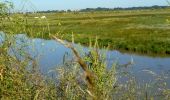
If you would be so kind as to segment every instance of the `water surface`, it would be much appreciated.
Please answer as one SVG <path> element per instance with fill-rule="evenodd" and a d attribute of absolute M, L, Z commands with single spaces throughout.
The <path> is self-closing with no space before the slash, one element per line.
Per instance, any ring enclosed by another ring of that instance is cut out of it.
<path fill-rule="evenodd" d="M 20 51 L 25 51 L 29 54 L 30 54 L 32 58 L 36 59 L 38 62 L 38 64 L 42 73 L 47 74 L 51 69 L 55 68 L 59 65 L 61 65 L 63 61 L 63 57 L 65 53 L 69 53 L 71 58 L 72 53 L 71 50 L 65 47 L 59 43 L 53 40 L 46 40 L 37 38 L 31 39 L 33 38 L 28 38 L 26 35 L 20 34 L 12 37 L 14 37 L 13 45 L 12 45 L 10 50 L 10 54 L 14 56 L 14 55 L 18 57 L 18 59 L 23 59 L 21 54 L 23 53 Z M 114 50 L 103 50 L 103 49 L 99 51 L 102 52 L 106 51 L 108 66 L 109 66 L 113 63 L 118 63 L 118 64 L 120 68 L 122 64 L 123 65 L 133 61 L 133 64 L 125 68 L 122 67 L 123 70 L 128 72 L 136 77 L 136 79 L 140 81 L 141 82 L 148 82 L 158 76 L 164 76 L 164 77 L 170 87 L 170 57 L 155 57 L 149 56 L 143 55 L 145 56 L 134 54 L 122 53 L 118 51 Z M 82 52 L 87 52 L 89 48 L 77 45 L 74 46 L 79 49 Z M 1 32 L 0 39 L 0 43 L 1 45 L 4 40 L 4 36 Z"/>

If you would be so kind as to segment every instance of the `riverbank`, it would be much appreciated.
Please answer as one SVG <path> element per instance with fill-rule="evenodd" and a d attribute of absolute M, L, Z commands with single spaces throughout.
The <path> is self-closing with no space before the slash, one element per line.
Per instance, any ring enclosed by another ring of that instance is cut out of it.
<path fill-rule="evenodd" d="M 110 48 L 119 50 L 123 50 L 132 52 L 136 52 L 146 54 L 170 54 L 170 22 L 169 24 L 170 16 L 169 9 L 157 9 L 155 10 L 136 10 L 130 11 L 132 10 L 122 11 L 89 12 L 83 13 L 85 12 L 79 12 L 75 13 L 71 12 L 67 13 L 47 13 L 38 15 L 39 17 L 40 15 L 44 15 L 48 18 L 42 21 L 41 19 L 41 24 L 38 24 L 37 19 L 34 19 L 34 16 L 38 16 L 37 15 L 33 14 L 27 15 L 28 17 L 28 27 L 32 27 L 36 28 L 36 31 L 41 30 L 43 25 L 43 27 L 44 33 L 39 33 L 38 37 L 48 38 L 48 31 L 52 34 L 60 34 L 64 37 L 63 38 L 69 41 L 73 40 L 72 39 L 71 34 L 74 34 L 76 44 L 77 43 L 81 43 L 86 45 L 90 42 L 89 41 L 90 38 L 93 43 L 95 40 L 97 36 L 98 40 L 98 41 L 101 46 L 106 46 L 110 45 Z M 36 35 L 32 34 L 30 35 L 34 36 Z"/>

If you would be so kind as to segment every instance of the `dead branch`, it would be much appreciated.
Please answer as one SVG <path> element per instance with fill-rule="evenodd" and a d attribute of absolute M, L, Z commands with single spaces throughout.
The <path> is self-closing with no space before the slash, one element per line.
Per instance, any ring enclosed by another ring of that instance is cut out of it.
<path fill-rule="evenodd" d="M 56 40 L 56 41 L 60 43 L 66 47 L 71 49 L 76 57 L 77 61 L 80 65 L 83 70 L 84 70 L 84 75 L 85 73 L 86 80 L 88 84 L 86 85 L 88 85 L 88 89 L 89 89 L 91 93 L 93 93 L 94 87 L 94 80 L 95 78 L 93 73 L 89 70 L 87 65 L 80 56 L 78 52 L 73 46 L 73 45 L 60 39 L 55 36 L 52 35 L 51 37 Z"/>

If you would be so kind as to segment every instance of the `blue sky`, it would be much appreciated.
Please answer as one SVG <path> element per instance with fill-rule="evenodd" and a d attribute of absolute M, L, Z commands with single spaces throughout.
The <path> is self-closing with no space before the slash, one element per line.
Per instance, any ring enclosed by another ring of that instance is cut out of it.
<path fill-rule="evenodd" d="M 168 5 L 166 1 L 167 0 L 12 0 L 15 4 L 16 5 L 16 9 L 22 9 L 23 4 L 25 8 L 25 9 L 30 10 L 62 10 L 71 9 L 73 10 L 87 8 L 106 7 L 106 8 L 123 7 L 145 6 L 160 5 Z M 25 6 L 24 4 L 25 2 Z"/>

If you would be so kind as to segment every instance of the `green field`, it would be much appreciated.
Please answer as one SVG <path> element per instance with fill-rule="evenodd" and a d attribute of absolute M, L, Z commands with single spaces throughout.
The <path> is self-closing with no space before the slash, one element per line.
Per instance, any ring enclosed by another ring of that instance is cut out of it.
<path fill-rule="evenodd" d="M 94 42 L 97 36 L 100 45 L 105 46 L 110 45 L 111 49 L 115 49 L 135 52 L 149 54 L 170 54 L 170 9 L 158 9 L 156 10 L 131 10 L 109 11 L 87 12 L 73 12 L 65 13 L 67 12 L 61 13 L 50 13 L 28 14 L 27 17 L 27 22 L 28 20 L 27 26 L 29 27 L 33 27 L 34 29 L 34 33 L 28 33 L 34 36 L 35 32 L 35 30 L 41 30 L 42 32 L 42 26 L 45 33 L 41 33 L 38 35 L 44 38 L 48 38 L 48 32 L 50 31 L 51 34 L 63 34 L 64 38 L 65 39 L 69 41 L 72 39 L 70 34 L 74 33 L 75 42 L 77 43 L 88 44 L 90 39 Z M 46 19 L 36 19 L 33 17 L 38 16 L 42 16 L 44 15 L 48 18 Z"/>

